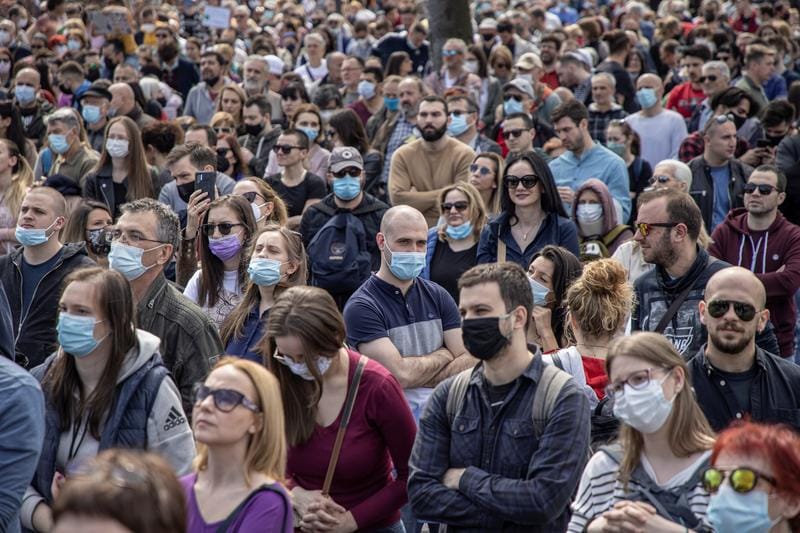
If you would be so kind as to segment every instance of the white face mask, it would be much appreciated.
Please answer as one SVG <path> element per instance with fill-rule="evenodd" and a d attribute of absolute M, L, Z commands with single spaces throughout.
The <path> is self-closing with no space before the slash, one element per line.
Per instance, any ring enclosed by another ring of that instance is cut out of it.
<path fill-rule="evenodd" d="M 638 390 L 627 384 L 624 385 L 624 395 L 614 398 L 613 414 L 624 423 L 644 434 L 653 434 L 662 427 L 669 417 L 673 406 L 674 398 L 667 400 L 663 392 L 663 383 L 669 377 L 669 373 L 661 380 L 650 380 L 647 386 Z"/>
<path fill-rule="evenodd" d="M 466 60 L 464 66 L 465 70 L 473 74 L 478 74 L 479 64 L 477 60 Z"/>

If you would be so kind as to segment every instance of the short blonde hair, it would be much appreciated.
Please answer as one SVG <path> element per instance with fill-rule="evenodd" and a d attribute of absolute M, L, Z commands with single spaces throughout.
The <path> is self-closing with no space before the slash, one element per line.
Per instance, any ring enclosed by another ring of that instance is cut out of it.
<path fill-rule="evenodd" d="M 474 237 L 478 239 L 483 228 L 487 221 L 486 207 L 479 192 L 474 186 L 462 180 L 442 189 L 437 200 L 440 206 L 444 202 L 446 197 L 450 192 L 456 190 L 461 192 L 467 197 L 469 204 L 467 211 L 467 217 L 473 226 L 472 232 Z M 447 222 L 443 221 L 439 225 L 437 231 L 439 240 L 443 242 L 449 239 L 446 234 Z"/>

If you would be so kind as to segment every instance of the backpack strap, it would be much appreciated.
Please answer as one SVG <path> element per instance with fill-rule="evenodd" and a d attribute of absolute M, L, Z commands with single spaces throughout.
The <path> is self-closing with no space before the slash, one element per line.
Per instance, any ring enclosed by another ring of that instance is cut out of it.
<path fill-rule="evenodd" d="M 286 531 L 288 517 L 290 516 L 292 507 L 285 493 L 269 485 L 264 484 L 258 487 L 249 494 L 228 516 L 217 528 L 215 533 L 227 533 L 229 529 L 250 501 L 261 492 L 273 492 L 280 495 L 285 504 L 284 509 L 284 513 L 282 523 L 281 532 Z"/>
<path fill-rule="evenodd" d="M 558 368 L 554 365 L 544 365 L 542 373 L 533 399 L 532 418 L 535 432 L 538 440 L 544 432 L 546 424 L 552 413 L 553 408 L 560 393 L 564 386 L 571 377 L 569 374 Z"/>
<path fill-rule="evenodd" d="M 607 234 L 602 238 L 603 244 L 607 247 L 612 243 L 625 231 L 629 229 L 628 225 L 620 224 L 615 227 Z"/>
<path fill-rule="evenodd" d="M 556 351 L 551 354 L 552 361 L 555 366 L 560 370 L 564 370 L 564 366 L 563 361 L 559 353 Z"/>
<path fill-rule="evenodd" d="M 473 369 L 466 369 L 455 376 L 449 388 L 446 403 L 446 411 L 451 427 L 456 415 L 462 410 L 469 381 L 471 377 Z"/>

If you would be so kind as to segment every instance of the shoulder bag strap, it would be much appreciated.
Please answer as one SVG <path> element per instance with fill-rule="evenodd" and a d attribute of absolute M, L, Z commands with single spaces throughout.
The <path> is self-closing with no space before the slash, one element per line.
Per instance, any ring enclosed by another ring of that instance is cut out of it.
<path fill-rule="evenodd" d="M 362 355 L 356 367 L 352 381 L 349 386 L 343 410 L 339 427 L 321 493 L 327 497 L 330 488 L 343 441 L 355 401 L 357 395 L 359 383 L 368 358 Z"/>
<path fill-rule="evenodd" d="M 687 297 L 693 286 L 693 284 L 689 284 L 676 298 L 662 317 L 657 326 L 654 332 L 659 333 L 663 333 L 667 325 L 671 320 Z M 708 260 L 706 266 L 712 261 Z"/>

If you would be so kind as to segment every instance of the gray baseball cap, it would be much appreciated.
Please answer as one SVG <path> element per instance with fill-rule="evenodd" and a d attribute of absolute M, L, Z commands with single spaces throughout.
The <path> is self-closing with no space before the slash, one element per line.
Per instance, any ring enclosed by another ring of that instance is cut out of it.
<path fill-rule="evenodd" d="M 329 168 L 331 172 L 338 172 L 345 168 L 356 167 L 361 170 L 363 170 L 363 160 L 358 150 L 352 147 L 337 147 L 332 150 L 329 161 Z"/>

